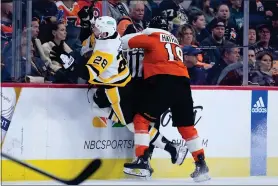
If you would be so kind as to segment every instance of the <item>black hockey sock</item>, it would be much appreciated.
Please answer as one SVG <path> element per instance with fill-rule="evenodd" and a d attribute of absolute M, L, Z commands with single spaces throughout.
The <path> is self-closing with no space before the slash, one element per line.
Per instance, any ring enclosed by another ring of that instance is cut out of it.
<path fill-rule="evenodd" d="M 171 142 L 167 139 L 164 137 L 162 137 L 162 141 L 165 143 L 166 143 L 164 150 L 165 150 L 170 154 L 172 158 L 176 157 L 177 154 L 176 149 L 172 144 L 172 142 Z"/>

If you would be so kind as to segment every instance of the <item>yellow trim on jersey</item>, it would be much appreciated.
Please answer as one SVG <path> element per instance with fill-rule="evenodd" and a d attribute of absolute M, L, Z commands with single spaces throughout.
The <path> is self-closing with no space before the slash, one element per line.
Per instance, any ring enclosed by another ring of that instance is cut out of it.
<path fill-rule="evenodd" d="M 113 87 L 115 88 L 107 89 L 105 90 L 107 97 L 108 98 L 110 102 L 114 112 L 117 116 L 122 124 L 126 124 L 123 113 L 121 109 L 120 102 L 120 97 L 118 89 L 118 87 Z"/>
<path fill-rule="evenodd" d="M 87 44 L 87 40 L 89 39 L 87 39 L 82 42 L 82 46 L 86 46 Z"/>
<path fill-rule="evenodd" d="M 98 77 L 101 73 L 102 73 L 112 64 L 113 60 L 113 55 L 108 53 L 102 52 L 98 50 L 93 53 L 86 66 L 92 69 L 95 73 L 95 74 L 90 72 L 92 71 L 89 71 L 90 77 L 89 81 L 93 81 L 96 77 L 95 76 L 96 73 Z"/>
<path fill-rule="evenodd" d="M 103 82 L 106 83 L 106 82 L 113 83 L 119 81 L 123 79 L 129 75 L 129 70 L 126 66 L 125 70 L 120 73 L 116 75 L 114 75 L 109 78 L 105 79 L 99 76 L 98 79 Z"/>
<path fill-rule="evenodd" d="M 96 79 L 92 81 L 89 81 L 90 84 L 99 85 L 115 86 L 116 87 L 124 87 L 130 80 L 131 82 L 131 75 L 129 74 L 126 78 L 118 81 L 114 83 L 109 82 L 107 83 L 102 82 L 98 82 Z"/>
<path fill-rule="evenodd" d="M 157 133 L 157 129 L 153 127 L 152 127 L 150 131 L 149 132 L 150 136 L 150 140 L 152 140 L 155 136 Z"/>

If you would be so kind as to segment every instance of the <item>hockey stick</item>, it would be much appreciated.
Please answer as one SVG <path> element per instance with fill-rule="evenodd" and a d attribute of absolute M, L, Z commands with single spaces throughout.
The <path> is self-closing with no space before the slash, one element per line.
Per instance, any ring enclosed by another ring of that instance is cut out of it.
<path fill-rule="evenodd" d="M 48 177 L 52 179 L 68 185 L 77 185 L 81 183 L 91 176 L 93 174 L 99 169 L 101 165 L 101 161 L 100 159 L 96 159 L 89 163 L 87 167 L 81 172 L 80 171 L 79 175 L 72 179 L 68 180 L 62 179 L 48 173 L 33 166 L 17 159 L 10 156 L 2 152 L 1 151 L 1 156 L 10 160 L 14 162 L 30 169 L 36 172 Z"/>

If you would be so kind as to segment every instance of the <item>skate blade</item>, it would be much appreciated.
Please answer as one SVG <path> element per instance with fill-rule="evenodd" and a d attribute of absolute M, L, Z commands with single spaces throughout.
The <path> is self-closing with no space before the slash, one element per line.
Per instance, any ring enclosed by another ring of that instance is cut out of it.
<path fill-rule="evenodd" d="M 140 177 L 146 177 L 144 178 L 148 177 L 151 177 L 151 174 L 149 170 L 143 169 L 134 169 L 124 168 L 124 171 L 123 172 L 128 175 Z"/>
<path fill-rule="evenodd" d="M 150 177 L 143 177 L 137 176 L 126 174 L 125 173 L 124 179 L 127 180 L 142 180 L 147 181 L 152 180 L 152 179 L 151 175 Z"/>
<path fill-rule="evenodd" d="M 192 179 L 196 182 L 202 182 L 210 180 L 211 178 L 208 173 L 204 173 L 206 174 L 199 175 L 199 176 Z"/>
<path fill-rule="evenodd" d="M 179 157 L 176 162 L 176 164 L 181 165 L 182 165 L 187 155 L 188 151 L 189 150 L 185 147 L 180 147 L 178 153 L 178 157 Z"/>

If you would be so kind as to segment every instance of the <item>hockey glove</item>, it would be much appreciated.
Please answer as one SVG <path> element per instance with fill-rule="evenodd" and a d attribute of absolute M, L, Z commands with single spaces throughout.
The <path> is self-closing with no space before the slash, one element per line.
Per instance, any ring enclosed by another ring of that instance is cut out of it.
<path fill-rule="evenodd" d="M 51 53 L 50 51 L 50 59 L 58 62 L 65 68 L 63 69 L 68 69 L 72 71 L 75 68 L 73 68 L 75 63 L 75 59 L 69 54 L 60 48 L 60 47 L 54 46 L 52 49 Z"/>
<path fill-rule="evenodd" d="M 93 17 L 93 10 L 91 5 L 91 7 L 85 6 L 78 12 L 78 15 L 81 21 L 81 26 L 84 28 L 89 28 L 91 27 L 91 23 L 90 21 Z"/>

